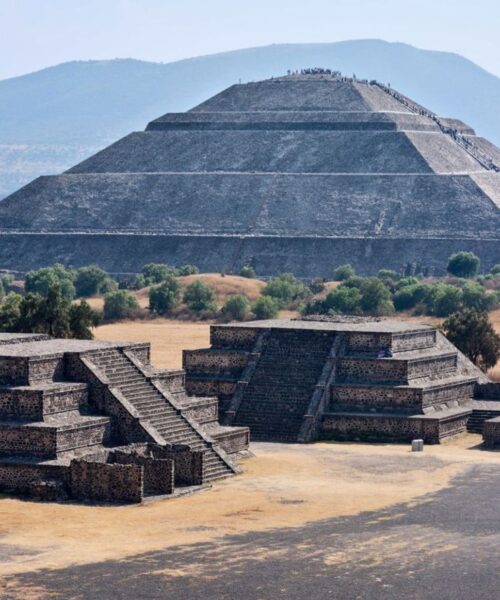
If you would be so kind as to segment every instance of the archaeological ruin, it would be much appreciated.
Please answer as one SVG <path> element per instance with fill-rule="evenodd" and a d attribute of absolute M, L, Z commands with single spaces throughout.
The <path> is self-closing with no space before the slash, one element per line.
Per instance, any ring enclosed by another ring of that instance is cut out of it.
<path fill-rule="evenodd" d="M 167 114 L 149 123 L 145 131 L 133 133 L 60 175 L 40 177 L 0 203 L 0 266 L 22 272 L 59 261 L 76 267 L 95 262 L 113 273 L 137 273 L 145 263 L 195 264 L 204 272 L 238 272 L 242 266 L 250 263 L 261 277 L 289 271 L 300 277 L 330 276 L 336 266 L 350 261 L 360 274 L 372 274 L 384 267 L 407 273 L 441 274 L 451 253 L 463 250 L 475 252 L 487 270 L 497 263 L 500 252 L 500 150 L 458 119 L 441 118 L 385 84 L 345 77 L 335 71 L 312 69 L 264 81 L 235 85 L 185 113 Z"/>
<path fill-rule="evenodd" d="M 308 442 L 319 440 L 406 442 L 419 438 L 426 443 L 439 443 L 442 439 L 467 431 L 484 432 L 486 446 L 500 444 L 500 384 L 494 384 L 438 331 L 430 326 L 381 319 L 343 316 L 315 317 L 297 320 L 283 319 L 211 326 L 211 348 L 183 351 L 187 393 L 195 395 L 216 395 L 219 400 L 219 417 L 224 425 L 249 427 L 252 440 L 291 442 Z"/>
<path fill-rule="evenodd" d="M 184 385 L 184 372 L 153 369 L 149 362 L 150 344 L 111 343 L 49 338 L 42 334 L 0 334 L 0 490 L 46 500 L 69 499 L 95 501 L 139 502 L 148 497 L 176 495 L 194 491 L 217 479 L 229 476 L 240 471 L 233 458 L 246 453 L 249 439 L 248 427 L 226 426 L 218 425 L 218 403 L 216 398 L 187 396 Z"/>
<path fill-rule="evenodd" d="M 500 384 L 493 383 L 433 327 L 375 318 L 336 316 L 313 316 L 303 318 L 211 325 L 211 348 L 183 351 L 184 370 L 164 370 L 151 367 L 149 343 L 119 343 L 50 338 L 39 334 L 0 334 L 0 491 L 45 500 L 140 502 L 147 498 L 174 497 L 201 489 L 211 482 L 239 472 L 238 460 L 249 455 L 249 441 L 306 443 L 319 440 L 409 442 L 418 439 L 433 444 L 466 431 L 483 433 L 484 447 L 500 447 Z"/>

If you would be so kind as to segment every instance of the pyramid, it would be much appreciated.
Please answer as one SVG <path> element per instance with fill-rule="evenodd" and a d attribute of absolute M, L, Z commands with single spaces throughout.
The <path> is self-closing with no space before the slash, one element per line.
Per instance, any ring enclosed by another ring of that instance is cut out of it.
<path fill-rule="evenodd" d="M 460 120 L 441 118 L 380 82 L 343 78 L 339 73 L 316 69 L 268 80 L 232 86 L 187 112 L 164 115 L 148 124 L 144 132 L 134 132 L 62 174 L 38 178 L 0 203 L 0 267 L 21 271 L 58 261 L 77 266 L 95 262 L 113 273 L 136 273 L 145 263 L 194 264 L 204 271 L 237 272 L 244 264 L 252 264 L 260 276 L 290 271 L 301 277 L 330 276 L 336 266 L 350 261 L 359 273 L 370 274 L 385 266 L 403 272 L 443 273 L 450 253 L 466 249 L 479 255 L 485 269 L 500 261 L 500 150 Z"/>

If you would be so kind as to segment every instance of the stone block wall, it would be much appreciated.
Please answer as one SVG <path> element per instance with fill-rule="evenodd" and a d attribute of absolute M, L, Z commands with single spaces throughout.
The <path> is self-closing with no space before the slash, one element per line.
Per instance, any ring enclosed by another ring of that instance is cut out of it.
<path fill-rule="evenodd" d="M 236 376 L 243 370 L 247 363 L 249 355 L 248 352 L 236 350 L 224 349 L 204 349 L 200 350 L 183 350 L 183 367 L 191 373 L 200 372 L 206 374 L 214 374 L 232 376 Z"/>
<path fill-rule="evenodd" d="M 258 337 L 262 330 L 258 328 L 253 329 L 248 327 L 243 327 L 233 326 L 229 327 L 212 325 L 210 329 L 210 343 L 213 348 L 230 348 L 250 351 L 253 347 Z"/>
<path fill-rule="evenodd" d="M 364 382 L 368 380 L 375 383 L 390 382 L 399 382 L 403 383 L 407 381 L 408 373 L 407 362 L 387 359 L 382 360 L 370 359 L 365 359 L 361 360 L 350 357 L 340 357 L 338 361 L 337 380 L 341 382 Z"/>
<path fill-rule="evenodd" d="M 137 464 L 109 464 L 105 462 L 106 458 L 91 457 L 89 458 L 72 460 L 70 467 L 70 492 L 72 497 L 79 499 L 130 502 L 141 502 L 143 498 L 144 482 L 144 467 Z"/>
<path fill-rule="evenodd" d="M 66 386 L 60 389 L 55 388 L 48 390 L 21 388 L 8 388 L 0 389 L 0 419 L 21 419 L 35 421 L 42 421 L 45 416 L 70 411 L 77 411 L 87 406 L 87 390 L 85 385 L 76 384 L 72 386 Z"/>
<path fill-rule="evenodd" d="M 500 446 L 500 418 L 496 417 L 485 421 L 483 427 L 483 441 L 485 446 L 492 448 Z"/>

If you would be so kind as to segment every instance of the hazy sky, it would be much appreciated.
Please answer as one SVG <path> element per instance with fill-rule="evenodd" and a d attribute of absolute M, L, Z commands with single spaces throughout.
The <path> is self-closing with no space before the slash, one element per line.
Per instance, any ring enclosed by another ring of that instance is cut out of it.
<path fill-rule="evenodd" d="M 0 0 L 0 79 L 15 76 L 73 59 L 106 59 L 118 57 L 131 57 L 145 60 L 169 62 L 183 58 L 241 48 L 285 42 L 327 42 L 365 38 L 377 38 L 408 43 L 422 48 L 451 51 L 461 54 L 500 76 L 500 0 L 175 0 Z"/>

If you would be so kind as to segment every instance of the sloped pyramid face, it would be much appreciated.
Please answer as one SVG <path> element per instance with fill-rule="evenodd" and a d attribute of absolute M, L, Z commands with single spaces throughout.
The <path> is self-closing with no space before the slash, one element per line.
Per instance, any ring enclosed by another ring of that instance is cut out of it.
<path fill-rule="evenodd" d="M 500 261 L 500 150 L 459 120 L 439 118 L 400 94 L 375 82 L 359 81 L 319 71 L 231 87 L 188 112 L 165 115 L 149 124 L 144 132 L 134 132 L 61 175 L 39 178 L 0 203 L 0 266 L 21 271 L 57 260 L 77 266 L 94 262 L 113 272 L 136 272 L 147 262 L 192 263 L 207 271 L 236 271 L 250 262 L 261 276 L 289 270 L 299 276 L 329 276 L 337 265 L 350 261 L 360 273 L 372 273 L 383 267 L 406 271 L 443 272 L 450 253 L 470 249 L 480 256 L 485 269 Z"/>

